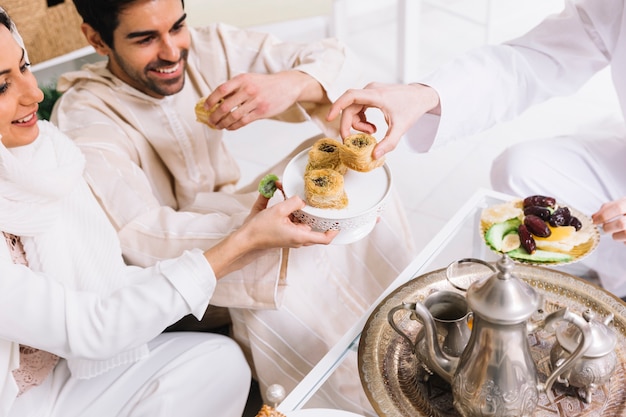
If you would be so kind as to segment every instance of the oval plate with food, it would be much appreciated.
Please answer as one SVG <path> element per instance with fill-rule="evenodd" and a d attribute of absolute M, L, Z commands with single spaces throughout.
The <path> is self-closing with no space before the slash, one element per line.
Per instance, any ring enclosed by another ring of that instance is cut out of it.
<path fill-rule="evenodd" d="M 541 265 L 563 265 L 579 261 L 594 251 L 600 241 L 600 233 L 589 217 L 570 206 L 561 204 L 551 197 L 536 195 L 491 206 L 482 211 L 480 225 L 480 233 L 487 246 L 495 252 L 501 254 L 505 253 L 512 259 L 521 263 Z"/>

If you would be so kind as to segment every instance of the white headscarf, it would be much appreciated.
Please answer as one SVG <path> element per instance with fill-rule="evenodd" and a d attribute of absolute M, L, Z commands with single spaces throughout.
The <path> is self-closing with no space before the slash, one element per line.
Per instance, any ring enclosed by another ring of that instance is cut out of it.
<path fill-rule="evenodd" d="M 28 57 L 24 42 L 21 36 L 18 31 L 16 26 L 12 19 L 11 20 L 10 22 L 11 26 L 10 31 L 13 37 L 20 46 L 24 49 L 25 55 L 26 60 L 28 61 Z M 8 14 L 4 8 L 0 7 L 0 12 L 1 12 L 8 15 Z"/>
<path fill-rule="evenodd" d="M 32 237 L 45 231 L 58 218 L 61 202 L 77 185 L 82 178 L 85 161 L 79 150 L 69 139 L 48 122 L 39 122 L 40 135 L 32 144 L 8 149 L 0 142 L 0 230 L 24 237 Z"/>

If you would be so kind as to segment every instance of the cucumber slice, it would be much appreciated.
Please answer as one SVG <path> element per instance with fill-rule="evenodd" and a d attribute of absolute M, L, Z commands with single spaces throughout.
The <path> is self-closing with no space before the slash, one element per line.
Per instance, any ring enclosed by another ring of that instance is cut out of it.
<path fill-rule="evenodd" d="M 554 263 L 567 262 L 572 260 L 573 256 L 568 254 L 556 252 L 541 250 L 537 249 L 533 254 L 528 254 L 523 248 L 520 248 L 507 252 L 507 254 L 510 258 L 529 261 L 535 262 L 550 263 Z"/>
<path fill-rule="evenodd" d="M 494 250 L 498 251 L 502 251 L 503 242 L 504 236 L 512 232 L 516 232 L 522 221 L 518 218 L 513 218 L 507 220 L 503 222 L 493 224 L 485 233 L 485 240 Z"/>

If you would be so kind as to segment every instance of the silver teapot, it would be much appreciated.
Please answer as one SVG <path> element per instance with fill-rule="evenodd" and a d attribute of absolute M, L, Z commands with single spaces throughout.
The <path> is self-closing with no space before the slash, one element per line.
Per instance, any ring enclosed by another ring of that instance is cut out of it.
<path fill-rule="evenodd" d="M 428 309 L 421 303 L 417 302 L 413 312 L 423 322 L 424 351 L 419 353 L 428 357 L 428 366 L 436 373 L 451 384 L 454 406 L 463 417 L 504 416 L 518 417 L 532 416 L 538 402 L 539 393 L 544 392 L 553 400 L 551 389 L 556 379 L 567 371 L 584 353 L 590 345 L 592 336 L 589 323 L 580 316 L 565 309 L 549 314 L 540 324 L 531 324 L 529 319 L 538 310 L 541 298 L 532 287 L 511 273 L 515 263 L 504 254 L 497 264 L 497 270 L 487 278 L 472 283 L 467 290 L 466 297 L 469 309 L 473 316 L 471 335 L 460 357 L 455 357 L 444 352 L 439 345 L 435 322 Z M 580 339 L 572 354 L 555 368 L 544 383 L 539 382 L 536 365 L 533 360 L 527 334 L 545 326 L 555 326 L 561 319 L 570 322 L 580 330 Z"/>
<path fill-rule="evenodd" d="M 615 316 L 611 313 L 603 320 L 598 320 L 595 314 L 589 309 L 583 312 L 583 318 L 591 325 L 592 343 L 581 358 L 576 360 L 572 367 L 561 375 L 557 380 L 566 385 L 583 389 L 582 399 L 587 403 L 591 402 L 592 395 L 597 388 L 607 383 L 616 369 L 617 363 L 617 356 L 615 349 L 617 342 L 617 336 L 609 326 Z M 553 367 L 560 366 L 576 347 L 581 336 L 577 327 L 572 326 L 567 323 L 563 323 L 556 329 L 556 341 L 550 352 L 550 361 Z"/>

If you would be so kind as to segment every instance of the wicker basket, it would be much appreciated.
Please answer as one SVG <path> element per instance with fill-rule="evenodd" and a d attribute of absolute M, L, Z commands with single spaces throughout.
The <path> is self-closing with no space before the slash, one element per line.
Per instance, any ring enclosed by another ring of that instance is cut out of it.
<path fill-rule="evenodd" d="M 2 0 L 2 6 L 8 13 L 14 21 L 25 43 L 31 64 L 36 64 L 89 45 L 81 32 L 80 25 L 83 19 L 78 15 L 72 0 Z"/>

